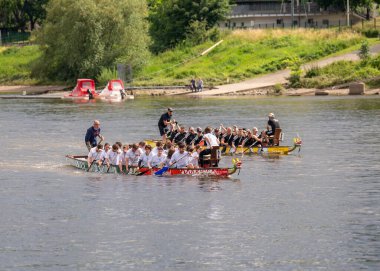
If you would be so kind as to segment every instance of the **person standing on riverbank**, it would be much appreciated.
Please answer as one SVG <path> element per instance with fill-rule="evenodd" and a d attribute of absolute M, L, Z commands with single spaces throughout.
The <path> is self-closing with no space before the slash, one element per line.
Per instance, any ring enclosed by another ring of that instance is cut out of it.
<path fill-rule="evenodd" d="M 94 120 L 93 124 L 94 125 L 87 129 L 87 131 L 85 137 L 85 144 L 89 151 L 94 147 L 98 145 L 97 140 L 96 138 L 99 137 L 100 139 L 99 145 L 104 139 L 104 138 L 100 133 L 100 124 L 99 120 Z"/>
<path fill-rule="evenodd" d="M 169 107 L 166 113 L 162 114 L 158 122 L 158 126 L 160 134 L 162 137 L 162 142 L 164 142 L 165 144 L 167 137 L 166 133 L 167 131 L 167 124 L 168 126 L 171 122 L 171 118 L 173 113 L 173 109 Z"/>

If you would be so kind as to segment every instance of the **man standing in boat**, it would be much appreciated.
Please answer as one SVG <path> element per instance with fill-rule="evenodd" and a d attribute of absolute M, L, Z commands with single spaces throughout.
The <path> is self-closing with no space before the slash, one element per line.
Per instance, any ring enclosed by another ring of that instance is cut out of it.
<path fill-rule="evenodd" d="M 96 138 L 99 137 L 100 139 L 99 145 L 104 139 L 104 138 L 100 133 L 100 124 L 99 120 L 94 120 L 93 124 L 94 125 L 87 129 L 87 131 L 85 137 L 85 143 L 89 151 L 94 147 L 98 145 L 97 140 Z"/>
<path fill-rule="evenodd" d="M 162 137 L 162 141 L 165 142 L 166 142 L 167 135 L 166 137 L 167 128 L 166 128 L 171 122 L 171 118 L 173 113 L 173 109 L 172 108 L 168 108 L 167 112 L 161 115 L 161 116 L 158 122 L 158 126 L 160 133 L 160 134 Z"/>
<path fill-rule="evenodd" d="M 275 131 L 276 128 L 280 128 L 280 126 L 279 122 L 275 117 L 274 113 L 269 113 L 268 116 L 269 119 L 267 125 L 267 129 L 266 133 L 269 137 L 270 136 L 274 135 Z"/>

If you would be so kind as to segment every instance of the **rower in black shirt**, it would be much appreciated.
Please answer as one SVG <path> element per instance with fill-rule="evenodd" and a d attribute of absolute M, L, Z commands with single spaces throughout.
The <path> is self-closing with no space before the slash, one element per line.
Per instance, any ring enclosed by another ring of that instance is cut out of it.
<path fill-rule="evenodd" d="M 182 126 L 178 128 L 180 129 L 179 130 L 171 140 L 173 143 L 177 144 L 184 141 L 186 136 L 186 133 L 185 128 L 186 127 Z"/>
<path fill-rule="evenodd" d="M 191 128 L 190 126 L 189 131 L 186 136 L 185 141 L 186 145 L 193 145 L 191 144 L 195 141 L 195 137 L 198 135 L 195 133 L 195 130 L 192 126 Z"/>
<path fill-rule="evenodd" d="M 273 113 L 269 113 L 268 116 L 269 119 L 267 125 L 267 129 L 266 134 L 269 136 L 274 135 L 275 131 L 276 128 L 280 128 L 279 120 L 275 119 L 275 115 Z"/>
<path fill-rule="evenodd" d="M 162 137 L 162 141 L 165 142 L 166 142 L 166 138 L 167 126 L 168 125 L 171 123 L 171 118 L 173 113 L 173 109 L 169 107 L 167 113 L 162 114 L 158 122 L 158 126 L 160 134 Z"/>
<path fill-rule="evenodd" d="M 225 152 L 227 147 L 228 146 L 232 147 L 233 139 L 234 141 L 234 136 L 232 132 L 232 128 L 230 127 L 228 127 L 224 136 L 222 139 L 221 144 L 219 144 L 223 146 L 222 152 Z"/>
<path fill-rule="evenodd" d="M 197 130 L 197 134 L 195 138 L 194 137 L 194 141 L 193 143 L 195 146 L 200 144 L 203 140 L 203 132 L 202 128 L 198 127 Z"/>

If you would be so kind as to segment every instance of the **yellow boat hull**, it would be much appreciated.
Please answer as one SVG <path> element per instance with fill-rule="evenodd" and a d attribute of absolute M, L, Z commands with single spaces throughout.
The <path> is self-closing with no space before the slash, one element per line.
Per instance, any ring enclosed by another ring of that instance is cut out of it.
<path fill-rule="evenodd" d="M 300 144 L 295 144 L 292 146 L 279 146 L 259 147 L 255 147 L 247 148 L 249 147 L 244 148 L 240 147 L 236 148 L 236 150 L 232 149 L 229 145 L 223 152 L 223 147 L 220 147 L 220 152 L 221 150 L 222 155 L 242 154 L 246 155 L 253 154 L 273 154 L 286 155 L 292 152 L 301 146 Z M 159 140 L 145 140 L 145 143 L 154 147 Z"/>

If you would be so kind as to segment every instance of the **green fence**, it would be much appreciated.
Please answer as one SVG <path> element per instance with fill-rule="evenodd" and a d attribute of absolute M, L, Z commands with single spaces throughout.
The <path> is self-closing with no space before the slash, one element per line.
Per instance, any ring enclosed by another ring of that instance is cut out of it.
<path fill-rule="evenodd" d="M 1 33 L 1 40 L 0 45 L 4 45 L 17 44 L 22 44 L 29 43 L 29 39 L 31 34 L 30 32 L 8 32 L 4 33 L 5 32 Z"/>

